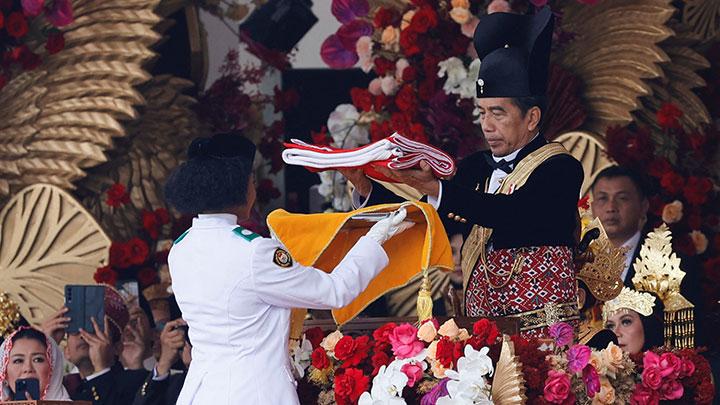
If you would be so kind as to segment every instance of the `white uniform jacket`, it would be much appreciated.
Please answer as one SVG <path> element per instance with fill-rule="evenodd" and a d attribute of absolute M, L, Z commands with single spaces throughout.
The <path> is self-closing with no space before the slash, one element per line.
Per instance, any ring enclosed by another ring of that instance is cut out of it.
<path fill-rule="evenodd" d="M 261 237 L 237 225 L 235 215 L 215 214 L 196 217 L 191 228 L 180 237 L 171 248 L 168 259 L 174 293 L 185 320 L 189 326 L 189 337 L 193 345 L 191 365 L 177 403 L 181 405 L 270 404 L 297 404 L 296 384 L 291 372 L 288 348 L 290 307 L 325 309 L 341 307 L 351 302 L 388 263 L 388 258 L 382 247 L 371 238 L 362 237 L 331 274 L 296 263 L 277 240 Z"/>

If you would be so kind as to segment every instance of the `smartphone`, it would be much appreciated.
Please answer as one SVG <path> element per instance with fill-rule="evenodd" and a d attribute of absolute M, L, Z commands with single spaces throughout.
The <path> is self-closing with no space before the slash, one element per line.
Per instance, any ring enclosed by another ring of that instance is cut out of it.
<path fill-rule="evenodd" d="M 137 281 L 133 280 L 119 282 L 117 286 L 118 291 L 121 295 L 125 301 L 129 309 L 133 307 L 139 306 L 139 286 Z"/>
<path fill-rule="evenodd" d="M 13 400 L 36 400 L 40 399 L 39 380 L 35 378 L 27 378 L 25 379 L 20 379 L 16 380 Z M 32 397 L 27 399 L 26 394 L 27 393 Z"/>
<path fill-rule="evenodd" d="M 105 287 L 97 285 L 65 285 L 65 306 L 69 309 L 65 316 L 70 317 L 70 321 L 66 330 L 69 333 L 77 333 L 81 328 L 91 333 L 95 333 L 91 319 L 94 318 L 101 329 L 104 327 L 104 319 L 105 315 L 104 306 Z"/>

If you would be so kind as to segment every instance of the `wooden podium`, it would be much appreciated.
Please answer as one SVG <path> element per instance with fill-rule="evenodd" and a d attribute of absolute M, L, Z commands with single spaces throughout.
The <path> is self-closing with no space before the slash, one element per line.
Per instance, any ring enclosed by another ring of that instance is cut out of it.
<path fill-rule="evenodd" d="M 24 400 L 20 401 L 15 401 L 3 402 L 3 404 L 22 405 L 90 405 L 93 403 L 89 401 L 70 401 L 48 400 Z"/>

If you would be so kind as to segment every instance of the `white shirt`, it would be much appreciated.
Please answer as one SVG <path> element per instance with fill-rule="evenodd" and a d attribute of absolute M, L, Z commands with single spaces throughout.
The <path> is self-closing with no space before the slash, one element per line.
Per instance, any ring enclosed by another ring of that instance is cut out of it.
<path fill-rule="evenodd" d="M 288 347 L 290 308 L 328 309 L 341 307 L 351 302 L 388 263 L 388 258 L 382 247 L 371 238 L 362 237 L 330 274 L 314 268 L 302 266 L 282 255 L 284 248 L 277 240 L 261 237 L 238 226 L 234 214 L 199 215 L 193 222 L 193 226 L 171 247 L 168 259 L 174 292 L 184 320 L 188 323 L 192 350 L 192 360 L 177 405 L 201 404 L 298 404 L 295 382 L 291 372 Z"/>
<path fill-rule="evenodd" d="M 639 230 L 621 246 L 628 249 L 625 254 L 625 267 L 621 275 L 621 280 L 625 281 L 629 271 L 630 267 L 632 264 L 634 253 L 639 243 L 641 234 Z"/>
<path fill-rule="evenodd" d="M 493 194 L 499 189 L 502 181 L 509 174 L 504 171 L 500 169 L 495 169 L 491 174 L 488 187 L 487 193 Z M 498 157 L 491 155 L 492 158 L 496 163 L 504 159 L 507 163 L 515 160 L 520 150 L 519 149 L 507 155 L 502 157 Z M 515 164 L 513 163 L 510 167 L 514 169 Z"/>

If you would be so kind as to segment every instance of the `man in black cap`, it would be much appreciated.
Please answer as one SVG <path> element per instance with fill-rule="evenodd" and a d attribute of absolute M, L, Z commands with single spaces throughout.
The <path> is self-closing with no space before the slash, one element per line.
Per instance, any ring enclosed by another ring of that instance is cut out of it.
<path fill-rule="evenodd" d="M 490 150 L 472 154 L 460 162 L 456 176 L 451 179 L 437 179 L 425 163 L 418 170 L 386 171 L 387 175 L 422 192 L 444 218 L 448 235 L 462 233 L 465 239 L 462 255 L 466 315 L 471 316 L 517 316 L 521 321 L 521 330 L 525 335 L 540 336 L 552 322 L 577 320 L 575 275 L 573 265 L 573 251 L 579 232 L 577 204 L 583 177 L 582 166 L 560 144 L 547 142 L 538 130 L 546 107 L 545 97 L 553 24 L 551 11 L 546 7 L 533 16 L 497 13 L 482 17 L 474 35 L 474 45 L 482 62 L 477 83 L 477 102 L 480 112 L 480 122 Z M 371 181 L 358 170 L 342 170 L 356 188 L 356 206 L 395 201 L 399 198 L 379 184 Z"/>

